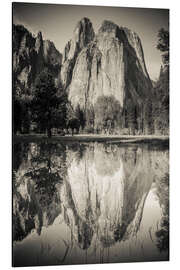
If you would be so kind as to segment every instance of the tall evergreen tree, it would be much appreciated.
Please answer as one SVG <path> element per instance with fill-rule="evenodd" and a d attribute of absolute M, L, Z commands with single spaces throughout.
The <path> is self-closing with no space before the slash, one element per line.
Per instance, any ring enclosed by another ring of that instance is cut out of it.
<path fill-rule="evenodd" d="M 78 120 L 79 120 L 81 128 L 84 129 L 86 122 L 85 112 L 80 108 L 79 104 L 78 104 L 75 111 L 75 115 Z"/>
<path fill-rule="evenodd" d="M 160 29 L 158 35 L 158 40 L 157 49 L 159 49 L 162 53 L 162 58 L 163 66 L 161 66 L 161 68 L 159 78 L 154 88 L 153 95 L 154 93 L 153 100 L 153 109 L 154 125 L 155 133 L 165 134 L 169 134 L 169 34 L 168 30 Z"/>
<path fill-rule="evenodd" d="M 47 132 L 48 137 L 51 137 L 51 129 L 54 127 L 61 127 L 61 128 L 65 127 L 66 119 L 66 95 L 63 93 L 58 93 L 58 89 L 55 86 L 54 79 L 53 81 L 53 76 L 49 73 L 47 69 L 46 69 L 40 73 L 37 79 L 35 84 L 35 88 L 34 97 L 32 101 L 32 113 L 33 119 L 36 123 L 41 125 Z"/>
<path fill-rule="evenodd" d="M 168 31 L 163 28 L 161 28 L 158 33 L 158 40 L 157 49 L 161 51 L 163 53 L 162 56 L 163 63 L 166 65 L 169 65 L 169 31 Z"/>

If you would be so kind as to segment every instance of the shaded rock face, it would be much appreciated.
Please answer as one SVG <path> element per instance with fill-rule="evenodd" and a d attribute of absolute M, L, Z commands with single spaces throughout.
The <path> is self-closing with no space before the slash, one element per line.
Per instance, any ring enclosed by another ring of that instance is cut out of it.
<path fill-rule="evenodd" d="M 59 52 L 55 47 L 54 43 L 48 40 L 46 40 L 43 42 L 44 50 L 44 58 L 46 63 L 55 67 L 60 67 L 62 60 L 62 56 Z"/>
<path fill-rule="evenodd" d="M 75 29 L 73 34 L 73 38 L 69 41 L 65 47 L 63 55 L 63 65 L 62 67 L 60 76 L 61 76 L 62 83 L 65 89 L 68 86 L 71 81 L 72 77 L 72 73 L 76 62 L 77 57 L 80 51 L 85 47 L 93 40 L 95 35 L 93 29 L 92 24 L 88 18 L 83 18 L 77 25 Z"/>
<path fill-rule="evenodd" d="M 69 98 L 74 108 L 78 105 L 85 110 L 91 105 L 95 105 L 98 97 L 103 95 L 108 96 L 112 95 L 120 104 L 123 109 L 127 99 L 131 99 L 134 104 L 138 104 L 142 102 L 144 98 L 150 96 L 152 85 L 147 72 L 141 42 L 137 34 L 127 29 L 128 28 L 119 27 L 113 23 L 108 21 L 104 21 L 96 36 L 92 35 L 93 40 L 88 43 L 79 53 L 74 67 L 71 81 L 68 88 Z M 67 45 L 71 48 L 71 44 Z M 68 75 L 68 68 L 66 72 Z"/>
<path fill-rule="evenodd" d="M 39 32 L 36 39 L 35 44 L 35 51 L 37 52 L 37 56 L 36 69 L 37 73 L 40 73 L 43 68 L 44 64 L 44 60 L 43 53 L 44 55 L 43 48 L 43 41 L 42 34 L 43 33 Z"/>
<path fill-rule="evenodd" d="M 27 29 L 20 25 L 13 25 L 13 78 L 14 86 L 16 89 L 16 94 L 19 95 L 26 94 L 30 94 L 36 78 L 39 73 L 47 66 L 53 72 L 54 76 L 57 76 L 61 68 L 62 56 L 54 46 L 53 42 L 47 40 L 43 41 L 42 33 L 40 31 L 36 37 L 32 36 L 32 35 Z"/>

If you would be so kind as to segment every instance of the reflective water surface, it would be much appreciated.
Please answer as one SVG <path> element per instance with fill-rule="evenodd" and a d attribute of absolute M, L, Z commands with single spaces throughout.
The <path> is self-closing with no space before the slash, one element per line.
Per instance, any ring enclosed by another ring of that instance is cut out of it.
<path fill-rule="evenodd" d="M 92 263 L 115 262 L 150 261 L 168 260 L 169 252 L 169 150 L 162 147 L 146 145 L 123 145 L 116 143 L 51 143 L 35 143 L 18 143 L 14 145 L 13 184 L 13 250 L 14 266 L 21 266 Z"/>

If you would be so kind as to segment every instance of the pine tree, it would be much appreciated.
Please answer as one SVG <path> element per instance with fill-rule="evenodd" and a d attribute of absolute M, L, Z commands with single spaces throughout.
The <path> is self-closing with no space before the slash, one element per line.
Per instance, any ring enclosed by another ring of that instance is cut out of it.
<path fill-rule="evenodd" d="M 81 128 L 84 129 L 86 123 L 86 119 L 84 111 L 81 109 L 79 104 L 78 104 L 75 111 L 75 115 L 78 120 L 79 120 Z"/>
<path fill-rule="evenodd" d="M 157 49 L 160 50 L 163 54 L 162 53 L 162 58 L 164 65 L 169 65 L 169 31 L 168 31 L 163 28 L 161 28 L 158 33 L 158 40 Z"/>
<path fill-rule="evenodd" d="M 45 70 L 40 73 L 37 79 L 35 84 L 35 88 L 34 97 L 32 101 L 32 112 L 33 120 L 47 131 L 48 138 L 49 137 L 51 137 L 51 129 L 54 127 L 58 127 L 59 125 L 62 129 L 65 125 L 66 121 L 66 95 L 63 93 L 58 93 L 58 89 L 55 86 L 55 84 L 52 76 L 48 71 L 46 68 Z"/>

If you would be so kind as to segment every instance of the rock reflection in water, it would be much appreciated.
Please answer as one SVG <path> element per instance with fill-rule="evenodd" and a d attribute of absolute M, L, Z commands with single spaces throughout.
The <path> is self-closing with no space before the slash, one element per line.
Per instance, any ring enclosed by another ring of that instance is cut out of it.
<path fill-rule="evenodd" d="M 163 260 L 168 260 L 169 222 L 168 204 L 169 200 L 168 171 L 168 150 L 155 148 L 148 146 L 121 146 L 117 144 L 90 143 L 86 144 L 64 144 L 30 143 L 15 145 L 16 153 L 14 162 L 13 193 L 13 237 L 14 265 L 18 266 L 25 265 L 42 265 L 109 262 Z"/>

